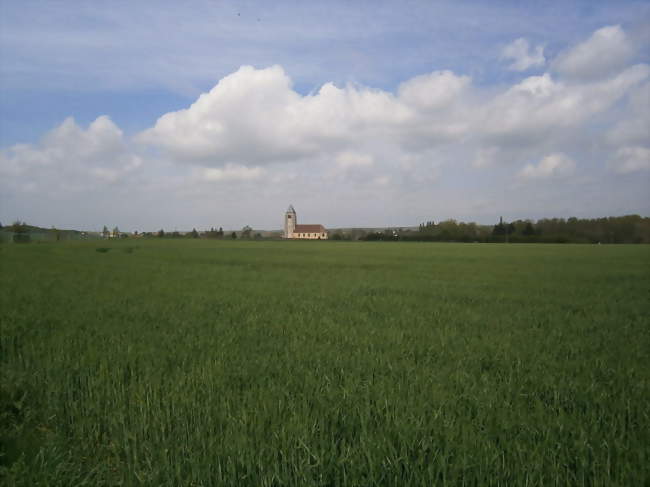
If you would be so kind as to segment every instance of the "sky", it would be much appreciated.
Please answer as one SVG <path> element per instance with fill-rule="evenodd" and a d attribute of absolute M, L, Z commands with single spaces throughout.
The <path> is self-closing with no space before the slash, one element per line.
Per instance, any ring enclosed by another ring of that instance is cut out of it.
<path fill-rule="evenodd" d="M 188 230 L 214 227 L 280 229 L 287 206 L 294 205 L 299 223 L 319 223 L 329 227 L 398 227 L 448 219 L 493 224 L 502 216 L 506 220 L 577 216 L 583 218 L 637 214 L 650 217 L 650 1 L 355 1 L 301 2 L 279 1 L 0 1 L 0 223 L 7 225 L 18 219 L 38 226 L 92 230 L 117 226 L 124 231 Z"/>

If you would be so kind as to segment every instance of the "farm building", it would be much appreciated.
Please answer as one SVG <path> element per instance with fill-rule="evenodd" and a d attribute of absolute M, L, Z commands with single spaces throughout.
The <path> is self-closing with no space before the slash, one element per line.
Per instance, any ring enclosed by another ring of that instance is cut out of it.
<path fill-rule="evenodd" d="M 321 224 L 298 224 L 296 212 L 291 204 L 285 213 L 284 226 L 284 238 L 291 239 L 328 239 L 328 232 Z"/>

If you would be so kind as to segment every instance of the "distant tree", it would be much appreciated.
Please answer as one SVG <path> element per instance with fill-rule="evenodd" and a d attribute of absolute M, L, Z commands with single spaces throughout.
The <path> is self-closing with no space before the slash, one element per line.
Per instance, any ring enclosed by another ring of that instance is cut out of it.
<path fill-rule="evenodd" d="M 165 237 L 165 233 L 163 229 L 160 229 L 157 234 L 158 237 L 161 238 Z"/>
<path fill-rule="evenodd" d="M 219 227 L 219 229 L 217 233 L 217 237 L 219 238 L 223 238 L 224 236 L 224 232 L 222 227 Z"/>
<path fill-rule="evenodd" d="M 19 220 L 15 220 L 10 227 L 10 230 L 15 233 L 27 233 L 28 231 L 28 227 L 26 223 Z"/>
<path fill-rule="evenodd" d="M 120 236 L 120 232 L 118 227 L 117 226 L 113 228 L 112 235 L 114 237 L 118 237 Z"/>
<path fill-rule="evenodd" d="M 177 238 L 181 237 L 180 233 L 176 230 L 172 232 L 171 237 L 173 238 Z"/>
<path fill-rule="evenodd" d="M 247 225 L 243 227 L 241 234 L 241 238 L 244 238 L 249 239 L 251 236 L 252 228 L 249 226 Z"/>
<path fill-rule="evenodd" d="M 503 223 L 502 221 L 493 227 L 492 235 L 497 236 L 505 235 L 506 231 L 506 227 Z"/>
<path fill-rule="evenodd" d="M 195 228 L 193 228 L 191 233 L 190 234 L 191 238 L 197 238 L 200 236 Z"/>
<path fill-rule="evenodd" d="M 233 231 L 231 235 L 231 239 L 237 239 L 237 235 L 236 232 Z"/>
<path fill-rule="evenodd" d="M 14 231 L 13 240 L 16 243 L 27 243 L 31 241 L 31 238 L 27 224 L 18 220 L 12 224 L 10 228 L 13 233 Z"/>
<path fill-rule="evenodd" d="M 56 241 L 60 241 L 61 237 L 61 231 L 59 230 L 54 226 L 52 226 L 52 232 Z"/>
<path fill-rule="evenodd" d="M 531 222 L 529 220 L 525 225 L 522 231 L 522 235 L 529 237 L 535 235 L 535 230 Z"/>
<path fill-rule="evenodd" d="M 331 238 L 333 240 L 343 240 L 343 236 L 341 232 L 337 232 L 333 234 Z"/>

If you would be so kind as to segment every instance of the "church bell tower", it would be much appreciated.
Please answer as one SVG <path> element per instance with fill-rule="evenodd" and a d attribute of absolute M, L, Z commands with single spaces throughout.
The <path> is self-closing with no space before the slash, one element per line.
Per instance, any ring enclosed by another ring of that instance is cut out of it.
<path fill-rule="evenodd" d="M 293 238 L 294 229 L 297 223 L 297 218 L 295 210 L 291 204 L 285 213 L 284 224 L 284 238 L 288 239 Z"/>

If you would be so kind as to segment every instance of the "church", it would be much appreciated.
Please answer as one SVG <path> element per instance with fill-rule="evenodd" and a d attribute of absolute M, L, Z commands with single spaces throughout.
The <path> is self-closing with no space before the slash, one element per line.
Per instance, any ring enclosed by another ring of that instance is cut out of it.
<path fill-rule="evenodd" d="M 285 213 L 284 226 L 284 238 L 291 239 L 328 239 L 328 232 L 321 224 L 298 224 L 295 210 L 291 204 Z"/>

